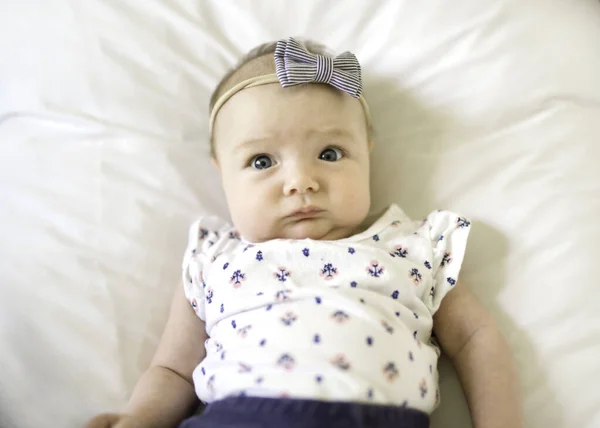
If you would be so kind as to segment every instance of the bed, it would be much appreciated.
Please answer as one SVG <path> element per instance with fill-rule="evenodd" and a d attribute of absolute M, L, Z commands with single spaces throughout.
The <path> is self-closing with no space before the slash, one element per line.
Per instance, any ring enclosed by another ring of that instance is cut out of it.
<path fill-rule="evenodd" d="M 498 322 L 518 361 L 527 428 L 600 428 L 600 250 L 600 3 L 594 0 L 423 0 L 331 1 L 167 0 L 3 1 L 0 22 L 0 422 L 1 428 L 80 427 L 91 415 L 121 407 L 152 356 L 166 318 L 171 294 L 179 279 L 188 225 L 200 212 L 227 216 L 226 203 L 207 153 L 207 100 L 218 79 L 243 53 L 258 44 L 292 35 L 315 39 L 337 51 L 352 50 L 363 63 L 366 96 L 372 110 L 377 139 L 372 161 L 373 212 L 394 201 L 416 219 L 439 207 L 462 212 L 474 221 L 463 277 Z M 432 428 L 470 427 L 464 396 L 448 361 L 441 360 L 442 403 L 432 419 Z"/>

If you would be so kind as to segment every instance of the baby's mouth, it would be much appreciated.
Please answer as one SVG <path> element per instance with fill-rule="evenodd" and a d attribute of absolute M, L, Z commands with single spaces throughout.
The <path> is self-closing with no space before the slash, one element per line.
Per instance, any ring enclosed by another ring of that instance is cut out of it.
<path fill-rule="evenodd" d="M 323 210 L 317 207 L 313 206 L 306 206 L 302 208 L 293 212 L 290 216 L 296 219 L 304 219 L 313 218 L 319 215 Z"/>

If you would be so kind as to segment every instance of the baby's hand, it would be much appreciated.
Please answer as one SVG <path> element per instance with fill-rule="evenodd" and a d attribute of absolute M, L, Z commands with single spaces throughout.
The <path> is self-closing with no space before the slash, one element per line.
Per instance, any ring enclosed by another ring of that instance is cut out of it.
<path fill-rule="evenodd" d="M 149 426 L 142 420 L 133 416 L 118 414 L 102 414 L 95 417 L 86 424 L 84 428 L 145 428 Z"/>

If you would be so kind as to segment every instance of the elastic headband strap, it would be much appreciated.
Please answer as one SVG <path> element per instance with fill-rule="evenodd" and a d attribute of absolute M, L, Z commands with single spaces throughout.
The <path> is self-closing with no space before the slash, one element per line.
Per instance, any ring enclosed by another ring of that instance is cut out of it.
<path fill-rule="evenodd" d="M 277 74 L 267 74 L 269 75 L 258 76 L 245 80 L 237 84 L 224 93 L 215 103 L 211 112 L 209 123 L 209 135 L 212 137 L 215 119 L 219 111 L 226 102 L 238 92 L 245 89 L 268 84 L 280 83 Z M 358 98 L 363 108 L 368 126 L 371 126 L 371 117 L 368 105 L 364 97 L 361 94 Z"/>

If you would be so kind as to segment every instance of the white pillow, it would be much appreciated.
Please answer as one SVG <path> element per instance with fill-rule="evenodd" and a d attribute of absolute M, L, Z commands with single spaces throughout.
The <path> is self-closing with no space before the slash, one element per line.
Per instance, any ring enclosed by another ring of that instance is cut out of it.
<path fill-rule="evenodd" d="M 151 359 L 165 320 L 173 287 L 177 285 L 188 224 L 202 211 L 228 216 L 216 173 L 208 165 L 207 99 L 221 75 L 245 52 L 259 43 L 292 35 L 313 38 L 338 51 L 351 50 L 360 58 L 378 137 L 373 159 L 373 211 L 393 201 L 417 218 L 438 206 L 462 212 L 475 220 L 463 275 L 504 330 L 520 366 L 527 427 L 600 427 L 600 393 L 593 380 L 600 378 L 600 302 L 598 257 L 600 197 L 600 83 L 600 6 L 595 0 L 565 2 L 502 0 L 351 1 L 149 0 L 143 2 L 42 0 L 33 2 L 5 2 L 0 20 L 0 356 L 0 427 L 77 427 L 96 412 L 119 409 Z M 432 427 L 469 427 L 468 415 L 458 383 L 447 362 L 442 362 L 442 405 L 433 417 Z"/>

